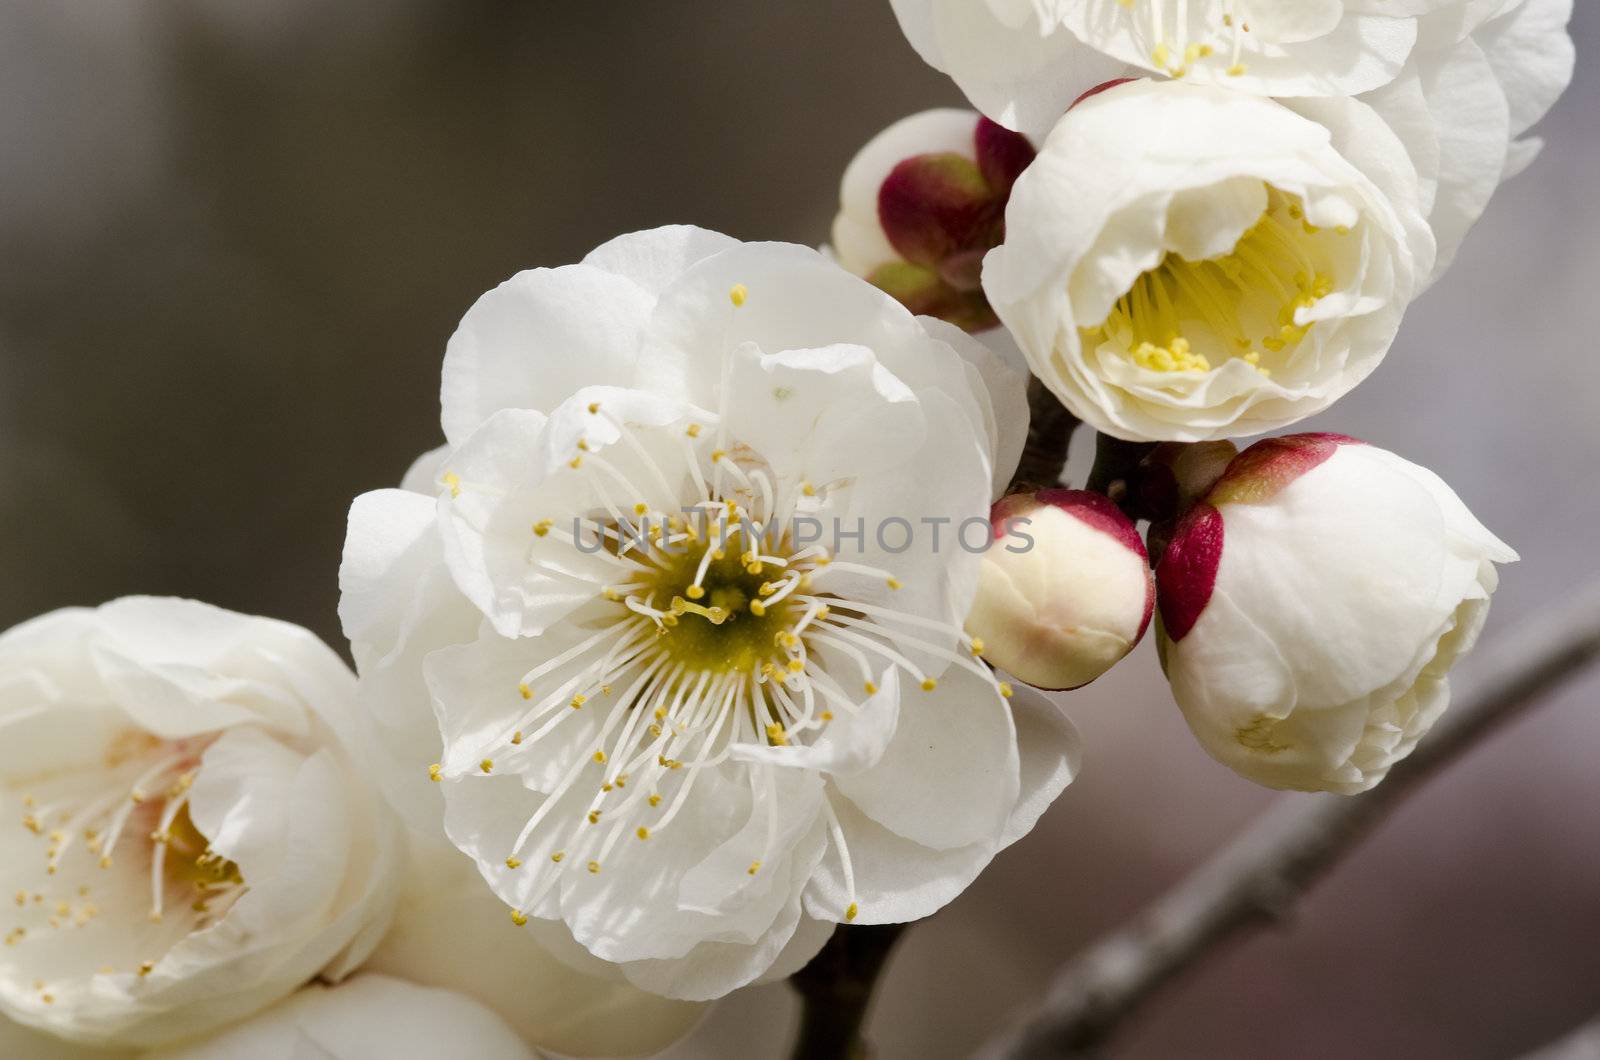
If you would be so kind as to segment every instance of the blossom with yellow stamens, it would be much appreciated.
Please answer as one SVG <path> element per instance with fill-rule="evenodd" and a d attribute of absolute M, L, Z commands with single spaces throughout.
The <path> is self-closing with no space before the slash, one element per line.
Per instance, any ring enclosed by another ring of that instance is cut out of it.
<path fill-rule="evenodd" d="M 983 283 L 992 305 L 1016 338 L 1034 372 L 1076 415 L 1099 430 L 1129 440 L 1193 442 L 1258 433 L 1288 425 L 1325 408 L 1372 372 L 1389 348 L 1404 312 L 1431 269 L 1435 245 L 1421 209 L 1420 184 L 1403 146 L 1372 109 L 1350 99 L 1301 105 L 1313 118 L 1270 100 L 1192 83 L 1135 81 L 1108 88 L 1077 105 L 1062 119 L 1013 190 L 1007 213 L 1007 239 L 985 259 Z"/>
<path fill-rule="evenodd" d="M 1009 128 L 1042 135 L 1080 94 L 1101 81 L 1126 74 L 1181 79 L 1263 96 L 1292 97 L 1340 97 L 1380 88 L 1396 79 L 1419 40 L 1434 31 L 1433 21 L 1448 25 L 1458 9 L 1487 6 L 1463 0 L 1412 0 L 1399 12 L 1362 0 L 1038 0 L 890 0 L 907 39 L 927 63 L 951 76 L 978 109 Z"/>
<path fill-rule="evenodd" d="M 427 490 L 383 490 L 355 501 L 346 552 L 341 613 L 380 722 L 393 734 L 414 805 L 442 793 L 444 830 L 507 907 L 562 929 L 646 990 L 703 999 L 799 966 L 840 922 L 888 923 L 922 917 L 956 896 L 1000 849 L 1023 834 L 1075 771 L 1075 735 L 1050 703 L 1004 692 L 961 628 L 979 559 L 956 544 L 954 526 L 980 519 L 1014 464 L 1025 422 L 995 413 L 999 393 L 1015 408 L 1022 381 L 960 329 L 911 314 L 884 293 L 804 247 L 739 242 L 694 228 L 669 228 L 621 237 L 574 266 L 521 274 L 479 300 L 449 343 L 443 379 L 446 451 L 427 460 Z M 874 532 L 896 518 L 926 530 L 907 548 Z M 581 440 L 587 448 L 581 468 L 567 464 Z M 441 784 L 427 784 L 429 762 L 440 762 Z M 544 538 L 527 532 L 536 520 L 551 520 Z"/>
<path fill-rule="evenodd" d="M 315 975 L 337 980 L 365 960 L 390 920 L 402 848 L 397 821 L 351 760 L 358 735 L 354 678 L 332 652 L 301 628 L 177 599 L 126 598 L 95 609 L 68 609 L 45 615 L 0 635 L 0 833 L 0 879 L 18 897 L 0 954 L 0 1015 L 70 1040 L 101 1046 L 148 1047 L 205 1032 L 278 1000 Z"/>

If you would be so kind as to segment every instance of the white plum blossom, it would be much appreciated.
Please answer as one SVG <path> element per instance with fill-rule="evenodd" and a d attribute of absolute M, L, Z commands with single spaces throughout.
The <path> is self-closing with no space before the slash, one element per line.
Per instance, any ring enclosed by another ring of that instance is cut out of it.
<path fill-rule="evenodd" d="M 994 309 L 1016 338 L 1035 374 L 1074 414 L 1100 431 L 1125 439 L 1195 442 L 1279 429 L 1325 408 L 1365 378 L 1384 358 L 1409 302 L 1431 269 L 1435 247 L 1420 205 L 1418 179 L 1402 144 L 1371 108 L 1350 99 L 1301 101 L 1317 121 L 1272 100 L 1185 82 L 1145 80 L 1116 85 L 1078 104 L 1061 120 L 1013 189 L 1006 217 L 1006 240 L 984 263 L 983 285 Z"/>
<path fill-rule="evenodd" d="M 1280 0 L 891 0 L 904 34 L 926 62 L 951 76 L 976 107 L 999 123 L 1026 133 L 1043 133 L 1088 88 L 1122 74 L 1173 77 L 1260 95 L 1288 97 L 1352 95 L 1382 87 L 1400 74 L 1430 13 L 1504 5 L 1504 0 Z"/>
<path fill-rule="evenodd" d="M 1516 554 L 1486 530 L 1438 476 L 1387 451 L 1338 435 L 1309 434 L 1262 440 L 1240 454 L 1203 500 L 1183 516 L 1158 565 L 1160 653 L 1175 699 L 1206 752 L 1251 780 L 1273 787 L 1352 794 L 1369 789 L 1414 748 L 1449 705 L 1448 670 L 1478 639 L 1498 579 L 1494 564 L 1515 561 Z"/>
<path fill-rule="evenodd" d="M 346 548 L 341 613 L 365 682 L 406 692 L 376 705 L 415 786 L 437 780 L 449 839 L 473 860 L 516 924 L 559 920 L 582 947 L 649 991 L 704 999 L 804 964 L 838 922 L 877 923 L 921 918 L 957 896 L 998 851 L 1024 834 L 1076 770 L 1076 736 L 1051 704 L 998 682 L 961 630 L 979 560 L 956 543 L 963 523 L 986 525 L 989 503 L 1016 462 L 1026 418 L 995 411 L 1020 406 L 1021 380 L 959 328 L 911 314 L 882 292 L 804 247 L 741 242 L 681 226 L 622 236 L 570 267 L 525 271 L 479 299 L 449 343 L 442 392 L 447 450 L 427 459 L 433 495 L 387 489 L 355 501 Z M 436 713 L 431 770 L 419 756 L 429 741 L 419 681 Z"/>
<path fill-rule="evenodd" d="M 1422 177 L 1423 203 L 1439 247 L 1434 279 L 1452 262 L 1468 230 L 1479 219 L 1500 183 L 1527 168 L 1543 143 L 1527 133 L 1547 112 L 1571 81 L 1576 51 L 1567 29 L 1573 0 L 1458 0 L 1420 20 L 1420 38 L 1401 74 L 1393 82 L 1362 97 L 1395 128 Z"/>
<path fill-rule="evenodd" d="M 366 958 L 390 922 L 401 852 L 398 823 L 355 766 L 350 746 L 358 739 L 354 676 L 328 648 L 299 627 L 174 598 L 125 598 L 94 609 L 63 609 L 0 634 L 0 886 L 10 924 L 0 924 L 0 1012 L 14 1020 L 76 1042 L 146 1047 L 205 1032 L 276 1001 L 318 974 L 337 980 Z"/>
<path fill-rule="evenodd" d="M 1150 622 L 1155 596 L 1148 555 L 1133 523 L 1104 495 L 1081 490 L 1047 489 L 1003 498 L 991 512 L 994 540 L 984 557 L 977 595 L 966 622 L 967 631 L 983 643 L 985 658 L 1017 678 L 1039 688 L 1062 690 L 1083 687 L 1103 674 L 1135 648 Z"/>
<path fill-rule="evenodd" d="M 475 1060 L 536 1060 L 537 1056 L 502 1019 L 470 997 L 376 974 L 360 974 L 335 987 L 312 984 L 256 1016 L 206 1038 L 149 1054 L 144 1060 L 295 1060 L 302 1057 L 320 1060 L 367 1060 L 374 1057 L 403 1060 L 470 1055 Z"/>

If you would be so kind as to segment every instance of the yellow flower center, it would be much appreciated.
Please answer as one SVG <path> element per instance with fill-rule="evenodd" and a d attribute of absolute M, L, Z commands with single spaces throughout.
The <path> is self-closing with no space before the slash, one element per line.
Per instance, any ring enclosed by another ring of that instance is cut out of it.
<path fill-rule="evenodd" d="M 1299 322 L 1299 311 L 1309 309 L 1335 289 L 1326 241 L 1348 235 L 1348 229 L 1325 231 L 1307 223 L 1300 199 L 1267 185 L 1268 205 L 1256 223 L 1244 232 L 1230 252 L 1196 262 L 1168 252 L 1156 267 L 1140 275 L 1101 324 L 1080 331 L 1086 348 L 1097 349 L 1109 344 L 1138 366 L 1156 372 L 1206 373 L 1230 358 L 1238 358 L 1269 378 L 1273 371 L 1267 362 L 1279 361 L 1309 333 L 1313 324 Z"/>

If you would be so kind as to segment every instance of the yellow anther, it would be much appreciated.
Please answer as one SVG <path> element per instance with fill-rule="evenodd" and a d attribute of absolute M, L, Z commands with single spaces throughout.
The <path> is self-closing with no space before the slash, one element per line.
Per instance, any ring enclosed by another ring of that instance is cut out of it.
<path fill-rule="evenodd" d="M 1165 69 L 1167 66 L 1171 56 L 1171 52 L 1169 46 L 1164 42 L 1157 45 L 1153 50 L 1151 56 L 1153 64 L 1158 68 Z"/>
<path fill-rule="evenodd" d="M 892 590 L 898 590 L 903 587 L 901 582 L 896 578 L 891 576 L 886 581 L 888 588 Z"/>
<path fill-rule="evenodd" d="M 998 685 L 998 691 L 1003 698 L 1010 699 L 1014 694 L 1014 690 L 1012 685 L 1008 682 L 1001 681 Z"/>
<path fill-rule="evenodd" d="M 804 496 L 809 497 L 814 497 L 816 493 L 815 487 L 809 482 L 803 482 L 801 486 L 801 491 Z"/>
<path fill-rule="evenodd" d="M 579 469 L 582 465 L 582 460 L 581 456 L 576 456 L 568 462 L 568 466 L 574 470 Z"/>
<path fill-rule="evenodd" d="M 607 586 L 602 589 L 602 596 L 606 599 L 613 602 L 620 602 L 624 599 L 623 594 L 613 587 Z"/>
<path fill-rule="evenodd" d="M 588 411 L 590 415 L 597 414 L 599 411 L 601 406 L 599 402 L 593 402 L 588 405 Z"/>
<path fill-rule="evenodd" d="M 524 739 L 524 733 L 520 730 L 516 730 L 513 735 L 510 742 L 514 745 L 520 745 Z"/>
<path fill-rule="evenodd" d="M 601 811 L 597 809 L 589 811 L 587 818 L 590 824 L 597 824 L 601 817 Z"/>
<path fill-rule="evenodd" d="M 571 709 L 581 709 L 587 701 L 587 697 L 579 693 L 573 697 L 570 703 Z"/>
<path fill-rule="evenodd" d="M 658 794 L 653 793 L 647 799 L 648 803 L 651 807 L 655 807 L 659 805 L 663 798 Z"/>
<path fill-rule="evenodd" d="M 784 746 L 788 744 L 788 738 L 785 730 L 783 726 L 773 722 L 766 727 L 766 733 L 769 743 L 774 746 Z"/>
<path fill-rule="evenodd" d="M 833 712 L 829 710 L 822 711 L 819 716 L 821 720 L 825 722 L 833 720 L 834 716 Z"/>
<path fill-rule="evenodd" d="M 985 642 L 980 638 L 973 637 L 969 649 L 973 656 L 981 656 L 985 648 Z"/>
<path fill-rule="evenodd" d="M 638 502 L 633 506 L 633 510 L 636 515 L 642 516 L 648 513 L 650 509 L 646 503 Z"/>
<path fill-rule="evenodd" d="M 705 589 L 699 585 L 689 585 L 685 591 L 687 596 L 691 599 L 698 600 L 705 596 Z"/>
<path fill-rule="evenodd" d="M 492 772 L 494 764 L 492 759 L 484 758 L 479 764 L 481 770 L 484 774 L 488 774 Z"/>
<path fill-rule="evenodd" d="M 520 927 L 526 925 L 528 921 L 528 916 L 519 910 L 513 909 L 510 913 L 510 918 L 513 924 Z"/>
<path fill-rule="evenodd" d="M 859 907 L 857 903 L 853 902 L 846 908 L 845 917 L 846 921 L 853 921 L 859 913 Z"/>
<path fill-rule="evenodd" d="M 460 479 L 458 475 L 452 471 L 446 471 L 442 477 L 442 481 L 448 488 L 452 498 L 458 498 L 461 492 Z"/>
<path fill-rule="evenodd" d="M 607 760 L 606 753 L 602 750 L 597 750 L 592 757 L 594 762 L 604 764 Z"/>
<path fill-rule="evenodd" d="M 718 462 L 727 455 L 726 451 L 721 449 L 715 449 L 710 453 L 710 458 L 713 463 Z"/>
<path fill-rule="evenodd" d="M 921 683 L 922 690 L 931 692 L 937 688 L 937 681 L 932 678 L 926 678 Z"/>
<path fill-rule="evenodd" d="M 1245 63 L 1236 63 L 1227 68 L 1226 73 L 1228 76 L 1237 77 L 1245 75 L 1249 69 Z"/>
<path fill-rule="evenodd" d="M 560 863 L 564 857 L 564 852 L 558 851 L 552 853 L 551 857 L 552 863 Z"/>
<path fill-rule="evenodd" d="M 592 874 L 597 874 L 600 872 L 601 866 L 600 862 L 596 860 L 592 860 L 588 862 L 587 869 Z"/>
<path fill-rule="evenodd" d="M 698 438 L 702 429 L 701 425 L 697 423 L 690 423 L 686 428 L 686 433 L 689 438 Z"/>
<path fill-rule="evenodd" d="M 879 690 L 877 685 L 871 681 L 866 681 L 864 684 L 864 689 L 867 695 L 875 695 Z"/>
<path fill-rule="evenodd" d="M 554 524 L 552 519 L 541 519 L 533 524 L 533 533 L 540 538 L 547 536 Z"/>
<path fill-rule="evenodd" d="M 787 669 L 793 673 L 800 673 L 804 671 L 806 665 L 804 661 L 800 659 L 790 659 L 787 665 Z"/>
<path fill-rule="evenodd" d="M 747 871 L 748 875 L 754 876 L 758 873 L 762 865 L 761 861 L 757 860 L 751 863 Z"/>
<path fill-rule="evenodd" d="M 748 288 L 743 284 L 734 284 L 729 293 L 730 299 L 733 305 L 737 307 L 744 305 L 748 295 Z"/>
<path fill-rule="evenodd" d="M 758 599 L 749 601 L 749 610 L 752 615 L 758 617 L 763 617 L 766 613 L 766 607 L 765 603 Z"/>
<path fill-rule="evenodd" d="M 139 965 L 138 974 L 141 978 L 147 976 L 153 971 L 154 966 L 154 962 L 146 960 Z"/>
<path fill-rule="evenodd" d="M 521 697 L 525 700 L 531 700 L 533 697 L 533 691 L 527 683 L 523 682 L 518 684 L 518 690 Z"/>
<path fill-rule="evenodd" d="M 640 826 L 636 831 L 636 835 L 639 840 L 648 840 L 650 837 L 650 832 L 648 828 L 644 826 Z"/>

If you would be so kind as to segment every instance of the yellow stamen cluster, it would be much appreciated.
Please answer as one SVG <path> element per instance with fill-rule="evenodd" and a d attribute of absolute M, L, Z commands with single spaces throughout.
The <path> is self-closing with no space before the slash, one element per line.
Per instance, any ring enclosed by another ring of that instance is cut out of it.
<path fill-rule="evenodd" d="M 1349 233 L 1347 229 L 1334 229 L 1331 236 L 1306 222 L 1300 201 L 1267 185 L 1268 208 L 1227 253 L 1195 262 L 1169 252 L 1157 266 L 1139 276 L 1100 325 L 1082 330 L 1082 339 L 1089 349 L 1120 348 L 1133 363 L 1151 372 L 1200 375 L 1220 366 L 1220 362 L 1236 358 L 1269 379 L 1273 370 L 1262 361 L 1293 350 L 1312 328 L 1298 317 L 1333 292 L 1335 285 L 1329 273 L 1332 255 L 1322 241 Z"/>

